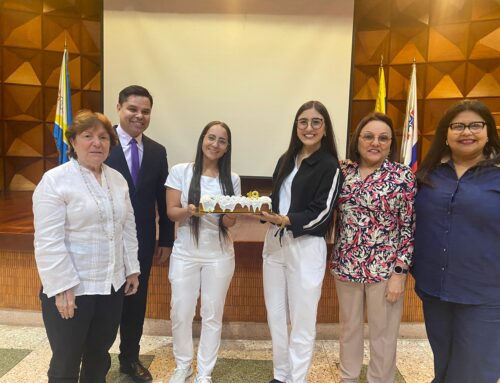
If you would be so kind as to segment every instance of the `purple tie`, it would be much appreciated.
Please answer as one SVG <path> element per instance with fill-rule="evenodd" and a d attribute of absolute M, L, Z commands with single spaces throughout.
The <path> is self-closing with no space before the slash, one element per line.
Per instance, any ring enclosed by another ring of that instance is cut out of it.
<path fill-rule="evenodd" d="M 139 154 L 138 149 L 137 142 L 135 138 L 130 139 L 131 151 L 131 175 L 135 186 L 137 183 L 139 172 Z"/>

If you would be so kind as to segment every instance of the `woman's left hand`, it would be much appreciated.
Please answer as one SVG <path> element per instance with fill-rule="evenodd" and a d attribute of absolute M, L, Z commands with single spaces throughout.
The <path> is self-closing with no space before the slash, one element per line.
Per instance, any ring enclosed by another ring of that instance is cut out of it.
<path fill-rule="evenodd" d="M 125 294 L 125 296 L 133 295 L 137 292 L 139 285 L 139 281 L 138 279 L 139 273 L 135 273 L 126 277 Z"/>
<path fill-rule="evenodd" d="M 274 213 L 262 212 L 259 218 L 264 221 L 269 222 L 278 226 L 286 226 L 290 224 L 290 222 L 287 216 L 285 216 L 279 215 Z"/>
<path fill-rule="evenodd" d="M 388 281 L 386 289 L 386 298 L 388 302 L 393 303 L 397 302 L 403 295 L 405 290 L 406 274 L 398 274 L 392 273 L 392 274 Z"/>

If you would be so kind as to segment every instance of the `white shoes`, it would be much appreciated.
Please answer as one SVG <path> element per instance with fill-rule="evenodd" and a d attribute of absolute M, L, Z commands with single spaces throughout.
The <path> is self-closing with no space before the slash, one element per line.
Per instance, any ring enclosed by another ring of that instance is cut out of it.
<path fill-rule="evenodd" d="M 204 376 L 206 377 L 196 377 L 195 381 L 193 382 L 196 383 L 213 383 L 211 377 L 210 377 Z"/>
<path fill-rule="evenodd" d="M 193 370 L 191 366 L 188 366 L 190 367 L 184 369 L 178 368 L 175 369 L 174 372 L 169 381 L 169 383 L 185 383 L 188 378 L 193 374 Z M 211 380 L 207 381 L 211 383 Z"/>

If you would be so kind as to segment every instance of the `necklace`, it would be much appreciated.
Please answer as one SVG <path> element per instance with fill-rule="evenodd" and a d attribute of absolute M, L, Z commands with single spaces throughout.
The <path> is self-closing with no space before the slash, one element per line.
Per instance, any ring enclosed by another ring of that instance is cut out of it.
<path fill-rule="evenodd" d="M 85 184 L 97 207 L 99 218 L 99 220 L 105 236 L 108 240 L 113 241 L 115 236 L 116 227 L 115 226 L 116 219 L 115 214 L 115 209 L 113 197 L 108 183 L 106 177 L 105 172 L 103 167 L 101 165 L 101 174 L 106 184 L 106 196 L 111 205 L 112 215 L 112 230 L 107 230 L 107 222 L 105 208 L 99 201 L 91 185 L 87 175 L 83 170 L 81 165 L 77 161 L 78 167 Z"/>

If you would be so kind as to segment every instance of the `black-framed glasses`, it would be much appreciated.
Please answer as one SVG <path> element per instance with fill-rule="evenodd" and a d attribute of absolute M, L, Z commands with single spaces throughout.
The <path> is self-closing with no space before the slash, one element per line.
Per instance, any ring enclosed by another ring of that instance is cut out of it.
<path fill-rule="evenodd" d="M 458 133 L 462 132 L 467 128 L 473 133 L 478 133 L 488 124 L 484 121 L 474 121 L 467 124 L 460 122 L 451 123 L 448 128 L 453 131 Z"/>
<path fill-rule="evenodd" d="M 307 128 L 310 124 L 313 129 L 320 129 L 323 125 L 323 119 L 319 118 L 313 118 L 310 120 L 306 118 L 302 118 L 297 120 L 297 128 L 302 130 Z"/>
<path fill-rule="evenodd" d="M 389 143 L 392 139 L 390 136 L 383 134 L 376 136 L 371 133 L 367 133 L 359 136 L 364 141 L 368 143 L 374 142 L 376 138 L 380 144 L 384 145 Z"/>

